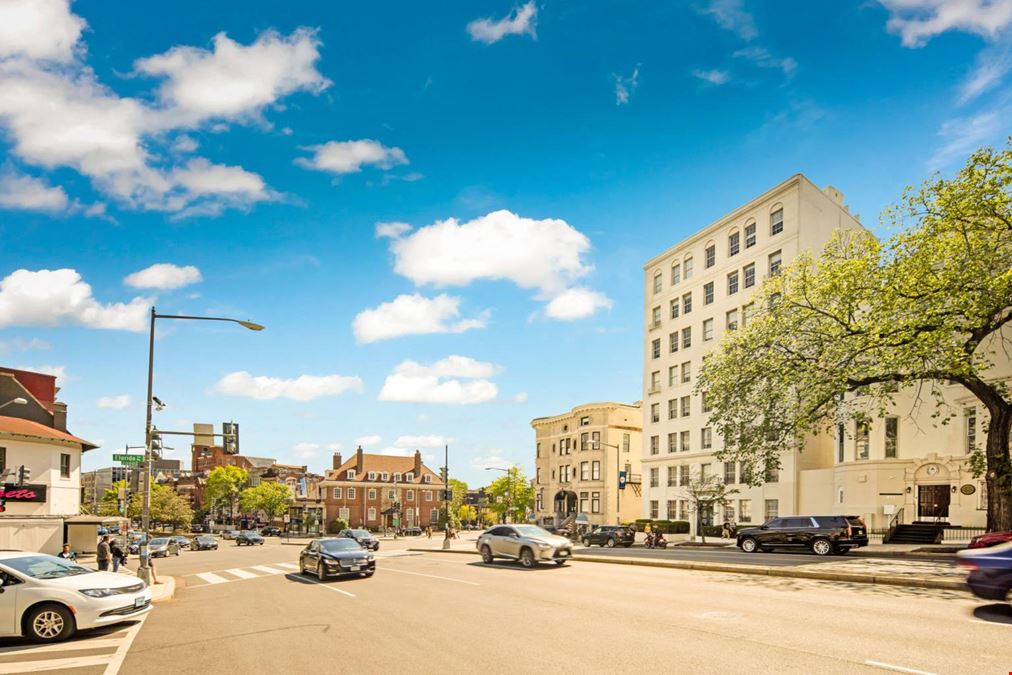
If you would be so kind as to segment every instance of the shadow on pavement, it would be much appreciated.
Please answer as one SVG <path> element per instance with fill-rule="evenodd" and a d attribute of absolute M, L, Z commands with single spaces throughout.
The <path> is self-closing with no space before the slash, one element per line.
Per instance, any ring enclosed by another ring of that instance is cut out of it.
<path fill-rule="evenodd" d="M 353 575 L 341 576 L 329 576 L 325 580 L 321 580 L 312 575 L 299 573 L 290 573 L 284 575 L 287 580 L 308 585 L 324 583 L 329 584 L 335 582 L 345 582 L 363 578 L 357 573 Z"/>
<path fill-rule="evenodd" d="M 468 566 L 485 569 L 492 569 L 508 571 L 531 572 L 556 569 L 569 566 L 568 563 L 561 566 L 551 562 L 545 563 L 540 563 L 531 568 L 525 568 L 518 562 L 503 560 L 497 560 L 490 564 L 486 564 L 482 562 L 475 562 L 467 563 Z"/>
<path fill-rule="evenodd" d="M 1004 603 L 997 603 L 978 607 L 973 610 L 973 614 L 976 619 L 992 623 L 1012 625 L 1012 606 Z"/>
<path fill-rule="evenodd" d="M 88 648 L 86 644 L 89 640 L 96 639 L 119 633 L 129 629 L 135 625 L 138 621 L 126 621 L 122 623 L 79 631 L 71 639 L 58 643 L 65 646 L 73 645 L 77 642 L 83 643 L 80 648 L 84 649 Z M 8 638 L 0 638 L 0 649 L 5 649 L 4 656 L 16 655 L 22 649 L 38 648 L 40 644 L 22 637 L 12 637 Z"/>

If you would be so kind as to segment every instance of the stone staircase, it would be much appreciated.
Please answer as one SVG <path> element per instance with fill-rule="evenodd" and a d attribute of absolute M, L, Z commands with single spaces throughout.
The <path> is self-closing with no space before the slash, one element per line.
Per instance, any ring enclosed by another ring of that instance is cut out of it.
<path fill-rule="evenodd" d="M 922 544 L 926 545 L 939 544 L 941 541 L 944 527 L 941 525 L 930 523 L 897 524 L 892 535 L 886 543 L 891 544 Z"/>

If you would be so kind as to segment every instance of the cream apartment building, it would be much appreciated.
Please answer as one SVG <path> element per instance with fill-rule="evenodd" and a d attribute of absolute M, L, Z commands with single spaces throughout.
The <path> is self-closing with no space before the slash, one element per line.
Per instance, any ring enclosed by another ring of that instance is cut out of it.
<path fill-rule="evenodd" d="M 703 514 L 703 523 L 719 522 L 726 517 L 740 523 L 760 523 L 769 517 L 800 512 L 800 476 L 807 470 L 833 467 L 833 438 L 816 438 L 807 443 L 803 452 L 783 456 L 781 470 L 767 472 L 763 486 L 750 488 L 742 483 L 741 466 L 718 462 L 713 454 L 721 448 L 721 441 L 708 425 L 705 398 L 692 392 L 704 356 L 716 346 L 725 333 L 747 324 L 754 311 L 753 295 L 767 276 L 775 274 L 804 250 L 820 251 L 837 229 L 863 229 L 859 221 L 843 204 L 843 195 L 831 186 L 821 190 L 798 173 L 647 262 L 645 266 L 645 309 L 643 427 L 643 517 L 695 521 L 685 489 L 691 477 L 716 475 L 739 491 L 724 514 Z"/>
<path fill-rule="evenodd" d="M 568 521 L 593 525 L 627 523 L 641 517 L 642 493 L 640 482 L 642 415 L 640 403 L 630 404 L 604 402 L 581 405 L 563 414 L 533 419 L 531 423 L 536 435 L 535 511 L 538 524 L 562 525 Z"/>

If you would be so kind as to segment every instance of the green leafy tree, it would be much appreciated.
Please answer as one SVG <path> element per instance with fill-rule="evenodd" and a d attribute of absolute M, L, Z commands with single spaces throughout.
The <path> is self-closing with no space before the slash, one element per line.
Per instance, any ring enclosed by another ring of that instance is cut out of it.
<path fill-rule="evenodd" d="M 510 522 L 524 521 L 526 513 L 533 508 L 535 499 L 535 492 L 524 472 L 517 465 L 509 468 L 508 473 L 494 480 L 486 490 L 486 495 L 489 500 L 489 509 L 502 519 L 503 518 Z"/>
<path fill-rule="evenodd" d="M 130 515 L 123 513 L 119 496 L 120 489 L 127 487 L 127 481 L 117 481 L 109 488 L 105 490 L 98 505 L 97 514 L 101 516 L 115 516 Z"/>
<path fill-rule="evenodd" d="M 456 479 L 451 478 L 447 481 L 452 494 L 452 500 L 450 506 L 451 512 L 457 512 L 462 504 L 464 504 L 468 490 L 468 486 L 466 482 Z"/>
<path fill-rule="evenodd" d="M 248 484 L 248 472 L 236 466 L 222 466 L 215 468 L 209 473 L 204 492 L 204 501 L 212 508 L 220 508 L 228 506 L 230 515 L 235 512 L 242 491 Z"/>
<path fill-rule="evenodd" d="M 256 486 L 244 489 L 240 494 L 240 507 L 243 512 L 250 513 L 262 512 L 270 522 L 288 512 L 289 507 L 294 501 L 294 496 L 290 488 L 284 483 L 272 482 L 263 482 Z"/>
<path fill-rule="evenodd" d="M 469 504 L 460 504 L 456 511 L 459 521 L 464 522 L 474 522 L 477 518 L 477 513 L 475 507 Z"/>
<path fill-rule="evenodd" d="M 1009 452 L 1012 406 L 1008 385 L 992 376 L 997 360 L 1005 358 L 1012 312 L 1012 151 L 985 148 L 975 152 L 952 180 L 935 176 L 918 189 L 908 188 L 900 205 L 886 211 L 883 218 L 896 232 L 884 243 L 862 233 L 839 234 L 817 258 L 803 254 L 779 275 L 766 280 L 754 303 L 760 309 L 744 328 L 726 336 L 717 352 L 705 359 L 697 387 L 712 408 L 710 423 L 725 441 L 718 459 L 743 462 L 753 485 L 761 482 L 765 467 L 778 467 L 781 452 L 800 448 L 809 435 L 830 431 L 836 424 L 852 420 L 864 421 L 887 412 L 901 386 L 942 404 L 944 384 L 962 385 L 989 414 L 986 447 L 973 452 L 970 467 L 987 481 L 987 529 L 1012 530 L 1012 469 Z M 956 412 L 937 404 L 937 423 L 946 423 Z"/>
<path fill-rule="evenodd" d="M 705 528 L 702 521 L 703 514 L 707 513 L 720 515 L 732 496 L 738 493 L 738 490 L 729 487 L 715 475 L 704 476 L 699 472 L 695 472 L 690 478 L 688 484 L 681 489 L 686 498 L 693 513 L 696 526 L 696 533 L 700 536 L 703 543 L 705 543 Z"/>

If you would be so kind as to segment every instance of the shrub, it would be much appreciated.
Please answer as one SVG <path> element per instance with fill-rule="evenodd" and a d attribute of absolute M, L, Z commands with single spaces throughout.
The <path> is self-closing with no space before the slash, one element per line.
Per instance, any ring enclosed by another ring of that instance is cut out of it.
<path fill-rule="evenodd" d="M 349 527 L 348 523 L 344 520 L 339 518 L 330 522 L 327 527 L 327 532 L 330 534 L 336 534 L 345 529 Z"/>

